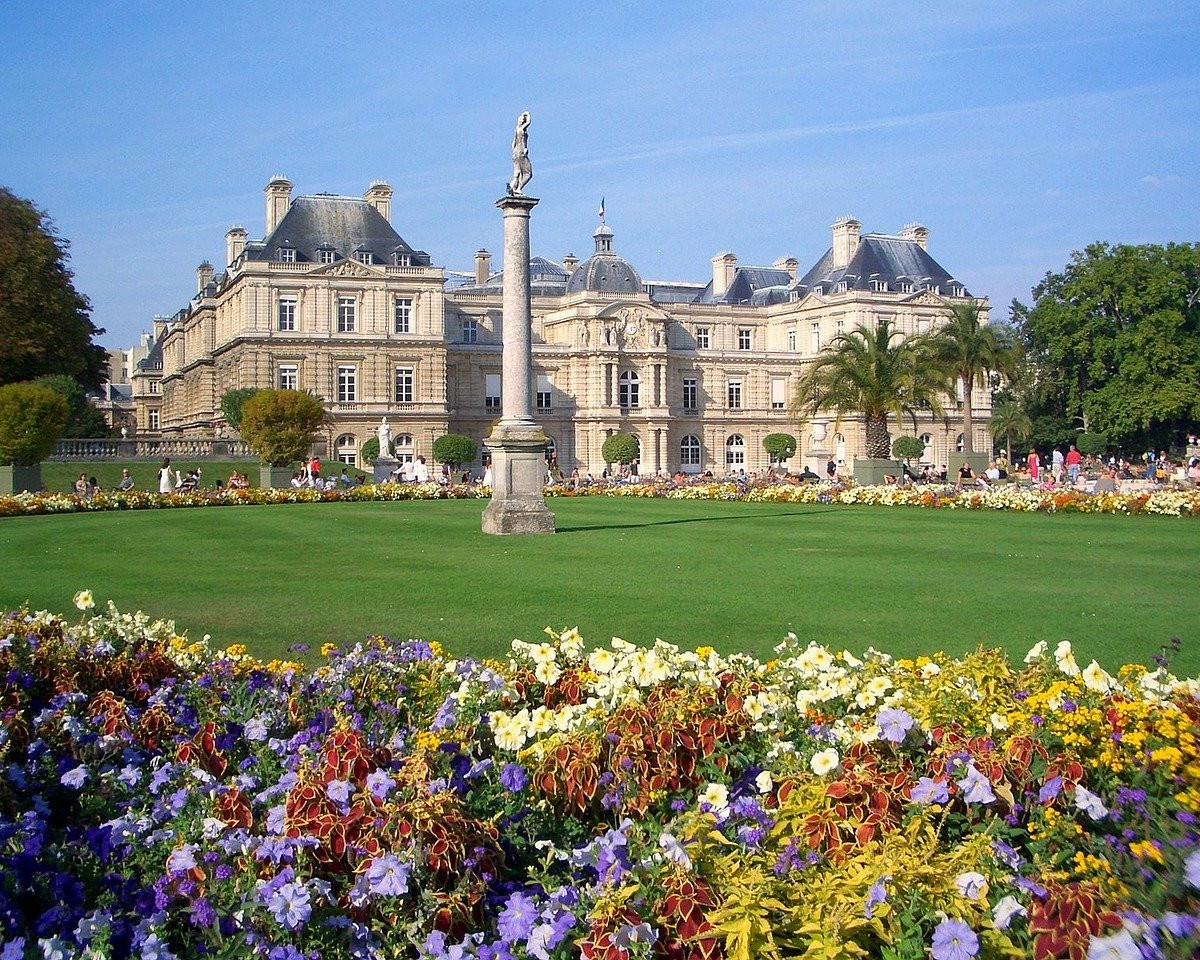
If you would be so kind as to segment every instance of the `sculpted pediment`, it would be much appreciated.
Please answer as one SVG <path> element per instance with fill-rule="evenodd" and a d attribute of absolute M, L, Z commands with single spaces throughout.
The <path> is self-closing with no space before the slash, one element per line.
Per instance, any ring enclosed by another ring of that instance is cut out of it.
<path fill-rule="evenodd" d="M 628 302 L 618 302 L 603 310 L 595 319 L 596 331 L 591 330 L 592 324 L 585 318 L 580 321 L 579 342 L 585 346 L 591 345 L 594 335 L 597 345 L 634 349 L 666 346 L 669 318 L 666 313 L 656 307 L 644 303 Z"/>
<path fill-rule="evenodd" d="M 944 306 L 946 303 L 945 299 L 927 290 L 923 290 L 907 298 L 902 302 L 913 305 Z"/>
<path fill-rule="evenodd" d="M 377 270 L 352 260 L 343 260 L 332 264 L 322 265 L 311 271 L 311 275 L 330 276 L 344 278 L 378 278 L 384 275 L 382 271 Z"/>

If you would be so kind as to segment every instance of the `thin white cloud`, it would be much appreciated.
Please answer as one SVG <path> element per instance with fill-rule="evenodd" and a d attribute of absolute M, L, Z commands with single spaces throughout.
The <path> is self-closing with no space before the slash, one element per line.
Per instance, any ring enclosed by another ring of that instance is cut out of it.
<path fill-rule="evenodd" d="M 1141 182 L 1150 185 L 1161 185 L 1181 182 L 1182 178 L 1176 174 L 1155 175 L 1149 174 L 1141 178 Z"/>

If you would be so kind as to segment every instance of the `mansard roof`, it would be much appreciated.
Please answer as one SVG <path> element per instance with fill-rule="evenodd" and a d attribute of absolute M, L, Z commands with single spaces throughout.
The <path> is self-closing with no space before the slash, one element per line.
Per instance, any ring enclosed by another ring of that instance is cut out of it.
<path fill-rule="evenodd" d="M 295 249 L 297 262 L 318 262 L 317 249 L 335 249 L 339 259 L 351 258 L 355 252 L 370 251 L 376 263 L 385 264 L 393 262 L 393 254 L 409 255 L 412 266 L 430 266 L 429 255 L 410 246 L 372 204 L 361 198 L 320 194 L 295 198 L 274 231 L 261 242 L 246 244 L 245 258 L 254 261 L 277 260 L 279 247 Z"/>
<path fill-rule="evenodd" d="M 531 257 L 529 263 L 531 296 L 562 296 L 566 289 L 568 274 L 560 263 L 541 257 Z M 465 283 L 454 284 L 453 289 L 466 293 L 502 293 L 503 285 L 503 270 L 489 274 L 486 284 L 478 285 L 472 279 Z"/>
<path fill-rule="evenodd" d="M 901 289 L 902 284 L 911 284 L 917 289 L 934 286 L 943 286 L 953 281 L 963 287 L 963 296 L 970 296 L 963 285 L 931 257 L 917 241 L 883 234 L 868 234 L 861 237 L 857 249 L 848 264 L 840 268 L 834 266 L 832 246 L 799 281 L 796 288 L 802 291 L 812 290 L 819 285 L 827 292 L 845 280 L 847 290 L 872 290 L 872 281 L 882 281 L 893 291 Z"/>
<path fill-rule="evenodd" d="M 728 304 L 778 302 L 786 299 L 786 293 L 776 299 L 767 299 L 767 294 L 760 292 L 770 288 L 787 288 L 792 282 L 792 277 L 786 269 L 770 267 L 745 266 L 736 268 L 733 280 L 721 296 L 713 297 L 713 286 L 711 280 L 699 298 L 699 302 Z"/>

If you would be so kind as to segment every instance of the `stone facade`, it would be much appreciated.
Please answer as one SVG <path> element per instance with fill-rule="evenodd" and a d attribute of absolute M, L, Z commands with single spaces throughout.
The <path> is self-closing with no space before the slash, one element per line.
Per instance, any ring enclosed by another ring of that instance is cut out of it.
<path fill-rule="evenodd" d="M 600 474 L 602 441 L 615 430 L 638 436 L 643 471 L 758 471 L 770 466 L 761 439 L 770 432 L 792 433 L 800 443 L 793 470 L 815 453 L 850 463 L 865 450 L 861 422 L 792 424 L 786 408 L 804 365 L 838 333 L 888 317 L 906 334 L 937 328 L 949 304 L 971 294 L 927 254 L 928 230 L 912 224 L 896 235 L 862 234 L 859 222 L 846 217 L 834 224 L 831 248 L 802 276 L 795 259 L 781 258 L 770 267 L 741 267 L 731 252 L 713 257 L 711 279 L 697 283 L 644 282 L 636 269 L 615 252 L 612 228 L 600 224 L 591 258 L 531 261 L 535 420 L 543 426 L 561 467 Z M 218 435 L 225 431 L 219 404 L 225 390 L 242 387 L 295 387 L 325 398 L 332 422 L 323 444 L 326 458 L 354 461 L 384 415 L 391 425 L 399 459 L 430 454 L 433 439 L 447 432 L 464 433 L 482 443 L 500 414 L 502 273 L 491 273 L 489 253 L 480 250 L 471 273 L 449 273 L 401 239 L 389 224 L 391 189 L 376 181 L 361 199 L 323 195 L 290 198 L 291 182 L 276 176 L 267 187 L 266 237 L 252 242 L 240 226 L 227 232 L 225 270 L 201 263 L 191 303 L 156 328 L 155 346 L 133 377 L 139 429 L 150 433 L 150 411 L 157 408 L 161 435 Z M 947 419 L 926 416 L 915 432 L 927 438 L 926 461 L 941 465 L 952 461 L 963 427 L 952 400 Z M 987 385 L 975 395 L 976 449 L 989 449 Z"/>

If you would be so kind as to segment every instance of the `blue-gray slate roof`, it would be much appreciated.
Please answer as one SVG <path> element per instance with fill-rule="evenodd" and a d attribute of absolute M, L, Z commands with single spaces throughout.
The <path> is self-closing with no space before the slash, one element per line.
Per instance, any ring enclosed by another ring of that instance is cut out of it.
<path fill-rule="evenodd" d="M 803 293 L 819 287 L 825 293 L 833 292 L 841 281 L 846 280 L 848 290 L 872 290 L 872 281 L 885 281 L 891 291 L 900 290 L 902 283 L 911 283 L 915 291 L 937 285 L 943 293 L 948 293 L 947 284 L 952 281 L 961 285 L 916 242 L 887 235 L 867 234 L 861 238 L 856 251 L 847 265 L 840 268 L 834 266 L 832 247 L 822 257 L 796 284 L 796 288 Z M 963 286 L 963 296 L 970 296 Z"/>
<path fill-rule="evenodd" d="M 722 303 L 729 304 L 752 303 L 763 303 L 765 297 L 757 297 L 758 292 L 766 288 L 781 287 L 785 289 L 792 283 L 792 276 L 783 268 L 746 266 L 736 268 L 734 278 L 724 293 L 718 297 L 713 297 L 713 286 L 711 280 L 699 298 L 700 303 Z M 780 302 L 787 299 L 786 293 L 777 300 L 766 300 L 765 302 Z"/>
<path fill-rule="evenodd" d="M 317 250 L 333 248 L 338 260 L 354 258 L 355 253 L 370 251 L 376 264 L 392 264 L 394 254 L 409 255 L 411 266 L 429 266 L 431 260 L 426 252 L 412 248 L 371 204 L 362 199 L 322 194 L 311 196 L 300 196 L 293 200 L 286 214 L 269 236 L 259 243 L 247 243 L 245 255 L 248 261 L 278 260 L 280 247 L 289 247 L 296 250 L 296 262 L 319 262 Z"/>

